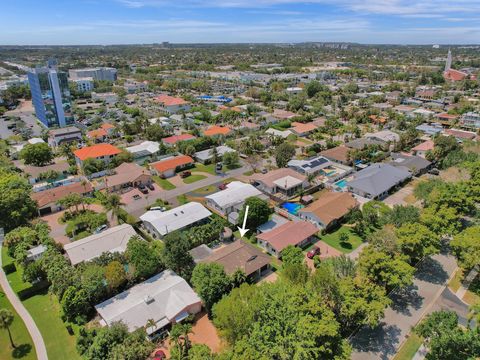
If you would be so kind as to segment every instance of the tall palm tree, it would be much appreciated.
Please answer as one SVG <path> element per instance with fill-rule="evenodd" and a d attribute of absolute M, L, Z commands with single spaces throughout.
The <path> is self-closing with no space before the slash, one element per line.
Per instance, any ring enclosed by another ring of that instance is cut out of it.
<path fill-rule="evenodd" d="M 148 319 L 145 326 L 145 329 L 151 328 L 155 330 L 157 327 L 157 325 L 154 319 Z"/>
<path fill-rule="evenodd" d="M 117 194 L 107 194 L 102 200 L 102 204 L 107 210 L 112 212 L 112 216 L 111 214 L 112 220 L 116 218 L 118 224 L 118 217 L 121 207 L 125 205 L 125 204 L 121 202 L 121 197 Z"/>
<path fill-rule="evenodd" d="M 11 324 L 13 323 L 14 317 L 13 313 L 9 310 L 4 308 L 5 309 L 0 309 L 0 328 L 5 329 L 6 329 L 9 335 L 10 343 L 11 345 L 15 350 L 16 346 L 13 341 L 10 329 Z"/>

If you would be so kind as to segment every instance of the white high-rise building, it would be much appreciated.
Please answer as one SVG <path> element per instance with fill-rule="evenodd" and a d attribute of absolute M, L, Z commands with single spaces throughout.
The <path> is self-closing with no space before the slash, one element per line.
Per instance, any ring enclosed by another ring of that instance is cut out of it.
<path fill-rule="evenodd" d="M 85 78 L 92 78 L 95 80 L 117 81 L 117 69 L 113 68 L 105 67 L 99 67 L 97 68 L 93 68 L 75 69 L 69 70 L 69 76 L 71 80 L 75 80 Z"/>
<path fill-rule="evenodd" d="M 445 66 L 445 70 L 443 71 L 447 71 L 451 69 L 452 60 L 452 56 L 451 51 L 449 48 L 447 58 Z"/>

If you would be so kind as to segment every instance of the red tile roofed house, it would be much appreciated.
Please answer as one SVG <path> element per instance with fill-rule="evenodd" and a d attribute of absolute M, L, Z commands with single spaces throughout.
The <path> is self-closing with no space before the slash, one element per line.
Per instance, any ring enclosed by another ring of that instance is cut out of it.
<path fill-rule="evenodd" d="M 170 96 L 165 94 L 163 94 L 156 97 L 155 100 L 160 106 L 162 110 L 169 114 L 173 114 L 177 113 L 181 111 L 189 111 L 191 107 L 190 103 L 181 98 L 175 97 Z"/>
<path fill-rule="evenodd" d="M 436 114 L 435 116 L 441 124 L 448 125 L 452 125 L 454 122 L 458 117 L 458 115 L 454 115 L 446 113 L 439 113 L 441 114 Z"/>
<path fill-rule="evenodd" d="M 189 156 L 185 155 L 181 155 L 166 159 L 150 164 L 152 172 L 161 177 L 166 178 L 174 176 L 176 172 L 194 164 L 194 160 Z"/>
<path fill-rule="evenodd" d="M 231 131 L 232 130 L 228 127 L 225 127 L 214 125 L 205 130 L 204 132 L 204 136 L 214 136 L 221 135 L 225 136 L 229 134 Z"/>
<path fill-rule="evenodd" d="M 428 140 L 414 147 L 412 150 L 413 155 L 423 157 L 421 158 L 425 158 L 428 151 L 432 151 L 434 148 L 434 143 L 432 140 Z"/>
<path fill-rule="evenodd" d="M 343 145 L 342 145 L 340 146 L 339 146 L 322 151 L 320 154 L 329 160 L 336 162 L 341 164 L 348 165 L 352 163 L 352 160 L 350 159 L 348 154 L 350 150 L 351 149 Z"/>
<path fill-rule="evenodd" d="M 100 160 L 107 164 L 109 163 L 114 156 L 120 154 L 122 151 L 118 148 L 110 144 L 97 144 L 91 146 L 85 147 L 78 150 L 74 151 L 75 159 L 78 165 L 82 166 L 84 161 L 89 158 Z"/>
<path fill-rule="evenodd" d="M 310 122 L 311 123 L 306 123 L 292 122 L 291 126 L 292 126 L 290 130 L 295 134 L 299 136 L 305 136 L 311 133 L 317 129 L 316 125 Z"/>
<path fill-rule="evenodd" d="M 178 142 L 183 141 L 187 141 L 196 139 L 196 137 L 190 134 L 182 134 L 180 135 L 175 135 L 168 137 L 162 139 L 162 143 L 163 143 L 166 145 L 173 146 L 177 144 Z"/>
<path fill-rule="evenodd" d="M 298 116 L 298 115 L 292 112 L 287 111 L 279 109 L 274 109 L 273 116 L 274 117 L 280 120 L 287 120 L 292 118 Z"/>
<path fill-rule="evenodd" d="M 469 140 L 474 140 L 477 136 L 475 132 L 466 131 L 457 129 L 446 129 L 443 134 L 450 136 L 454 136 L 458 141 Z"/>
<path fill-rule="evenodd" d="M 87 138 L 96 140 L 101 142 L 105 140 L 107 136 L 107 131 L 101 128 L 99 128 L 97 129 L 88 131 L 86 135 L 87 137 Z"/>
<path fill-rule="evenodd" d="M 48 189 L 43 191 L 37 192 L 32 193 L 32 199 L 37 202 L 39 211 L 39 215 L 43 215 L 61 210 L 61 207 L 56 204 L 61 199 L 70 194 L 75 193 L 79 194 L 83 196 L 88 195 L 93 191 L 92 185 L 88 182 L 84 185 L 80 182 L 75 182 L 75 183 Z"/>
<path fill-rule="evenodd" d="M 468 73 L 453 69 L 446 70 L 443 74 L 444 79 L 448 81 L 454 81 L 452 82 L 458 81 L 462 81 L 466 79 L 475 80 L 476 80 L 476 76 L 468 74 Z"/>
<path fill-rule="evenodd" d="M 385 124 L 387 120 L 385 117 L 383 117 L 375 115 L 370 115 L 369 118 L 373 123 L 380 124 Z"/>
<path fill-rule="evenodd" d="M 257 237 L 258 244 L 268 252 L 274 256 L 280 259 L 282 250 L 289 245 L 300 247 L 306 245 L 316 238 L 314 235 L 319 231 L 317 227 L 310 222 L 302 221 L 291 221 L 277 227 L 270 231 L 259 234 Z"/>
<path fill-rule="evenodd" d="M 306 207 L 299 210 L 297 216 L 314 224 L 320 229 L 327 229 L 339 223 L 350 210 L 357 207 L 358 203 L 354 197 L 350 193 L 344 192 L 337 192 L 329 191 L 324 193 L 315 201 Z"/>

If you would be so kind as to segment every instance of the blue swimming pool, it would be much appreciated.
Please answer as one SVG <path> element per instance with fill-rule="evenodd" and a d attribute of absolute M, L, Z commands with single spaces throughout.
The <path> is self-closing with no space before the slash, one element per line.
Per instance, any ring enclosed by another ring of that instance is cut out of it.
<path fill-rule="evenodd" d="M 343 179 L 335 183 L 335 185 L 342 189 L 346 187 L 347 183 L 347 180 Z"/>
<path fill-rule="evenodd" d="M 297 215 L 298 211 L 305 206 L 302 205 L 297 203 L 286 202 L 282 204 L 281 207 L 288 211 L 290 214 Z"/>

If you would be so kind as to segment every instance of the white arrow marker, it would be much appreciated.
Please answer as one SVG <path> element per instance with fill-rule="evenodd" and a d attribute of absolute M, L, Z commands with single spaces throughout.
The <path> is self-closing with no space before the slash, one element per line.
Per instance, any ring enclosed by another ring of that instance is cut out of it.
<path fill-rule="evenodd" d="M 248 215 L 249 206 L 247 205 L 245 209 L 245 214 L 243 222 L 243 226 L 241 229 L 238 225 L 237 227 L 239 230 L 241 237 L 242 238 L 243 238 L 247 231 L 248 233 L 249 229 L 245 229 L 246 223 L 246 222 Z"/>

